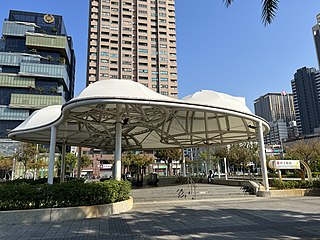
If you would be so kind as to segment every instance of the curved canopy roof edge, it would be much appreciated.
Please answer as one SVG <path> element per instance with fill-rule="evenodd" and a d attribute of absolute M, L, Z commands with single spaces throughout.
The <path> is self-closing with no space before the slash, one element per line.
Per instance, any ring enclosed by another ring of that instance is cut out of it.
<path fill-rule="evenodd" d="M 244 98 L 234 97 L 229 95 L 208 90 L 203 90 L 190 95 L 180 100 L 161 95 L 134 81 L 122 80 L 106 80 L 93 83 L 81 92 L 79 96 L 60 106 L 50 106 L 35 112 L 20 125 L 9 133 L 10 138 L 22 141 L 44 143 L 50 143 L 50 129 L 53 124 L 57 127 L 57 143 L 79 146 L 106 149 L 114 149 L 116 110 L 119 106 L 122 124 L 122 145 L 124 149 L 156 149 L 172 147 L 184 147 L 199 146 L 208 144 L 223 145 L 237 142 L 253 140 L 257 138 L 257 124 L 262 121 L 264 134 L 269 131 L 269 125 L 265 120 L 253 114 L 244 103 Z"/>

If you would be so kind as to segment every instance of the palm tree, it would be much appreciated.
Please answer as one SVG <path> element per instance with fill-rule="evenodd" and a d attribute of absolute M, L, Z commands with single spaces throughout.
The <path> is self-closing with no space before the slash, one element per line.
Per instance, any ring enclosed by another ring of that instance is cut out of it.
<path fill-rule="evenodd" d="M 261 18 L 264 25 L 270 24 L 273 20 L 275 18 L 276 12 L 277 11 L 280 0 L 261 0 L 262 5 L 262 11 Z M 235 0 L 223 0 L 223 1 L 228 8 L 234 1 Z"/>

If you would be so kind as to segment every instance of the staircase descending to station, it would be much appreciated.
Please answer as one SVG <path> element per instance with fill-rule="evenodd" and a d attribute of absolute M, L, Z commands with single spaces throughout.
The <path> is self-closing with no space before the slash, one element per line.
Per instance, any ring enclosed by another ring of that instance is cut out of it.
<path fill-rule="evenodd" d="M 188 184 L 171 186 L 161 187 L 146 187 L 134 189 L 132 191 L 132 196 L 135 203 L 149 202 L 158 201 L 168 201 L 187 200 L 198 199 L 196 200 L 205 199 L 223 198 L 242 197 L 256 197 L 250 190 L 249 188 L 245 188 L 237 186 L 230 186 L 211 184 L 198 184 L 190 183 Z"/>

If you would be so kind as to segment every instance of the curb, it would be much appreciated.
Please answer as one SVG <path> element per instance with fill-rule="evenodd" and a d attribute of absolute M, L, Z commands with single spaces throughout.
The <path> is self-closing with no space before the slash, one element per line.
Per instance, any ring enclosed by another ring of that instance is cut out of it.
<path fill-rule="evenodd" d="M 320 190 L 318 189 L 284 189 L 282 190 L 277 190 L 263 191 L 259 191 L 257 195 L 260 197 L 293 197 L 312 196 L 320 196 Z"/>
<path fill-rule="evenodd" d="M 50 222 L 65 221 L 92 218 L 104 217 L 112 215 L 130 211 L 133 207 L 133 199 L 131 196 L 129 199 L 124 201 L 115 203 L 99 205 L 89 206 L 84 206 L 64 208 L 50 208 L 40 209 L 22 210 L 4 211 L 0 211 L 1 216 L 0 220 L 0 224 L 18 224 L 22 223 L 43 222 Z"/>

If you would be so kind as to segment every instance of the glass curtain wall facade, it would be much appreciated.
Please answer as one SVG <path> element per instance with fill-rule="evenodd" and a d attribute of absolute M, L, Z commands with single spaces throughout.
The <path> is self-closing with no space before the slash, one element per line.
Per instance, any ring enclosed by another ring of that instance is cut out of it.
<path fill-rule="evenodd" d="M 268 93 L 260 97 L 254 101 L 254 108 L 255 114 L 263 118 L 269 122 L 271 128 L 269 134 L 266 135 L 264 139 L 266 144 L 281 144 L 282 140 L 287 139 L 292 139 L 297 137 L 297 133 L 294 129 L 296 119 L 293 98 L 293 94 L 284 92 L 277 93 Z"/>
<path fill-rule="evenodd" d="M 265 119 L 269 122 L 274 122 L 281 119 L 288 123 L 291 121 L 295 121 L 295 115 L 293 98 L 293 94 L 284 92 L 278 93 L 268 93 L 260 97 L 254 101 L 254 106 L 255 114 Z"/>
<path fill-rule="evenodd" d="M 19 11 L 11 10 L 8 18 L 4 20 L 2 30 L 2 37 L 0 41 L 0 139 L 6 139 L 8 132 L 17 126 L 29 116 L 34 111 L 49 105 L 62 104 L 71 99 L 74 95 L 75 69 L 75 56 L 73 48 L 72 38 L 67 34 L 62 17 L 57 15 Z"/>
<path fill-rule="evenodd" d="M 176 98 L 178 94 L 177 83 L 176 31 L 175 20 L 175 6 L 174 0 L 156 0 L 152 1 L 142 0 L 90 0 L 89 32 L 88 41 L 87 86 L 95 81 L 113 79 L 124 79 L 136 81 L 161 94 Z"/>
<path fill-rule="evenodd" d="M 296 115 L 298 131 L 299 131 L 299 135 L 306 135 L 315 133 L 315 130 L 320 127 L 320 72 L 313 68 L 308 68 L 304 67 L 297 70 L 291 83 L 294 99 L 294 103 Z"/>

